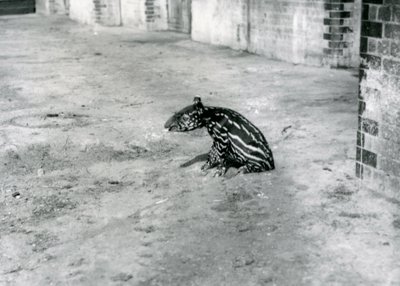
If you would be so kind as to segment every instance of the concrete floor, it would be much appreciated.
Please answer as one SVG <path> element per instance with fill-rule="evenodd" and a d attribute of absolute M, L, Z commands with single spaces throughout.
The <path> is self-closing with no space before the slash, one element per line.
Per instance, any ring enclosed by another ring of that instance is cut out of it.
<path fill-rule="evenodd" d="M 399 202 L 377 193 L 358 189 L 354 173 L 355 144 L 357 121 L 357 71 L 333 70 L 291 65 L 240 52 L 191 42 L 185 35 L 170 33 L 145 33 L 125 28 L 109 28 L 82 26 L 61 17 L 44 18 L 32 16 L 0 17 L 0 285 L 400 285 L 399 226 L 392 223 L 399 218 Z M 169 133 L 163 130 L 164 123 L 172 113 L 191 103 L 194 95 L 201 95 L 204 104 L 232 108 L 245 115 L 262 130 L 273 149 L 277 166 L 273 172 L 215 178 L 200 171 L 201 162 L 182 169 L 179 165 L 208 150 L 212 142 L 204 129 L 185 134 Z"/>

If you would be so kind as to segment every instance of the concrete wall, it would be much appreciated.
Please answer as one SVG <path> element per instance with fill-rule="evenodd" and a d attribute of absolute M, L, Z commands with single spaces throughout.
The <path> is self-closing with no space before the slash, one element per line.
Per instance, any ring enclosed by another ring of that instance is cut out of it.
<path fill-rule="evenodd" d="M 167 21 L 167 0 L 36 0 L 36 11 L 41 14 L 67 14 L 72 19 L 85 24 L 92 24 L 97 23 L 102 25 L 111 26 L 126 25 L 148 30 L 165 30 L 168 28 Z"/>
<path fill-rule="evenodd" d="M 144 29 L 146 26 L 146 7 L 144 4 L 144 0 L 121 0 L 121 7 L 122 25 L 136 27 Z"/>
<path fill-rule="evenodd" d="M 50 5 L 48 0 L 36 0 L 36 13 L 41 14 L 48 15 L 50 11 L 49 7 Z"/>
<path fill-rule="evenodd" d="M 216 1 L 210 0 L 192 0 L 192 36 L 193 40 L 218 45 L 228 46 L 235 49 L 247 49 L 247 0 L 220 0 Z"/>
<path fill-rule="evenodd" d="M 82 23 L 89 24 L 99 23 L 103 25 L 112 26 L 121 25 L 120 5 L 119 0 L 69 0 L 69 14 L 72 19 Z"/>
<path fill-rule="evenodd" d="M 214 0 L 193 0 L 192 7 L 192 38 L 197 41 L 228 46 L 233 48 L 246 50 L 272 58 L 291 62 L 316 65 L 347 66 L 357 66 L 359 62 L 359 54 L 358 41 L 360 28 L 361 0 L 334 1 L 314 0 Z"/>
<path fill-rule="evenodd" d="M 121 25 L 120 3 L 119 0 L 92 0 L 94 4 L 94 8 L 95 22 L 103 25 L 110 26 L 116 26 Z"/>
<path fill-rule="evenodd" d="M 69 14 L 70 18 L 79 22 L 86 24 L 94 24 L 95 22 L 94 9 L 94 5 L 93 0 L 70 0 Z"/>
<path fill-rule="evenodd" d="M 192 0 L 167 0 L 167 10 L 168 15 L 167 19 L 168 23 L 168 29 L 174 31 L 190 34 L 191 32 L 191 4 Z"/>
<path fill-rule="evenodd" d="M 325 15 L 324 5 L 322 1 L 305 2 L 271 1 L 251 1 L 250 19 L 251 25 L 250 35 L 251 39 L 249 49 L 249 51 L 266 55 L 267 57 L 290 61 L 296 63 L 300 63 L 321 64 L 324 57 L 323 50 L 326 46 L 323 37 L 324 31 L 324 27 L 323 23 Z"/>
<path fill-rule="evenodd" d="M 145 0 L 144 3 L 146 10 L 145 15 L 146 13 L 146 26 L 147 30 L 166 30 L 168 29 L 168 25 L 167 18 L 168 18 L 167 11 L 167 0 Z"/>
<path fill-rule="evenodd" d="M 192 38 L 197 41 L 226 46 L 236 49 L 245 50 L 272 58 L 292 62 L 298 64 L 325 65 L 336 67 L 357 67 L 359 63 L 359 44 L 361 9 L 361 0 L 210 0 L 192 0 Z M 97 23 L 110 26 L 125 25 L 147 30 L 167 30 L 173 23 L 168 20 L 168 6 L 184 3 L 176 0 L 38 0 L 38 10 L 46 10 L 50 13 L 69 13 L 71 18 L 80 22 L 90 24 Z"/>
<path fill-rule="evenodd" d="M 69 0 L 53 0 L 49 2 L 51 2 L 51 5 L 52 13 L 57 14 L 68 14 L 69 4 Z"/>
<path fill-rule="evenodd" d="M 361 52 L 362 62 L 360 74 L 359 121 L 359 128 L 357 136 L 356 172 L 363 185 L 377 190 L 392 191 L 399 198 L 400 182 L 400 50 L 400 2 L 392 0 L 364 0 L 361 37 Z"/>
<path fill-rule="evenodd" d="M 121 10 L 122 14 L 121 17 L 122 25 L 130 26 L 135 27 L 140 29 L 151 30 L 167 30 L 167 5 L 166 0 L 121 0 Z"/>
<path fill-rule="evenodd" d="M 53 14 L 68 14 L 69 2 L 69 0 L 36 0 L 36 12 L 40 14 L 48 15 Z"/>

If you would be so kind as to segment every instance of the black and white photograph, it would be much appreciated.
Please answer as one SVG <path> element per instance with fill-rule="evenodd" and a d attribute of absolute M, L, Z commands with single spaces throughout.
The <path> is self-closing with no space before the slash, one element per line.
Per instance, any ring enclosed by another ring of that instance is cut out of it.
<path fill-rule="evenodd" d="M 0 286 L 357 286 L 400 286 L 400 0 L 0 0 Z"/>

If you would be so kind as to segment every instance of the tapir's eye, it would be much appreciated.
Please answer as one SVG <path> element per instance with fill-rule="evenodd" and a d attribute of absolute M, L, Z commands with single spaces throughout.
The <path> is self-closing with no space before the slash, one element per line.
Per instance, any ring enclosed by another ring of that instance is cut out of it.
<path fill-rule="evenodd" d="M 191 117 L 187 114 L 183 114 L 182 117 L 183 120 L 188 121 L 190 118 Z"/>

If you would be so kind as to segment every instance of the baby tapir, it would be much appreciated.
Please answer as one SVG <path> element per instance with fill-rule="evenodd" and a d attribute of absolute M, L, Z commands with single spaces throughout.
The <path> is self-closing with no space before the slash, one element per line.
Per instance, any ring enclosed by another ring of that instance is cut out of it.
<path fill-rule="evenodd" d="M 176 113 L 164 124 L 169 131 L 184 132 L 199 128 L 206 127 L 210 135 L 213 139 L 213 143 L 206 162 L 201 169 L 206 170 L 217 166 L 217 171 L 214 176 L 220 176 L 225 174 L 229 167 L 239 168 L 239 172 L 245 173 L 269 171 L 275 168 L 272 152 L 264 136 L 259 129 L 243 116 L 237 112 L 230 109 L 218 107 L 203 106 L 200 97 L 195 97 L 193 104 L 186 107 Z"/>

